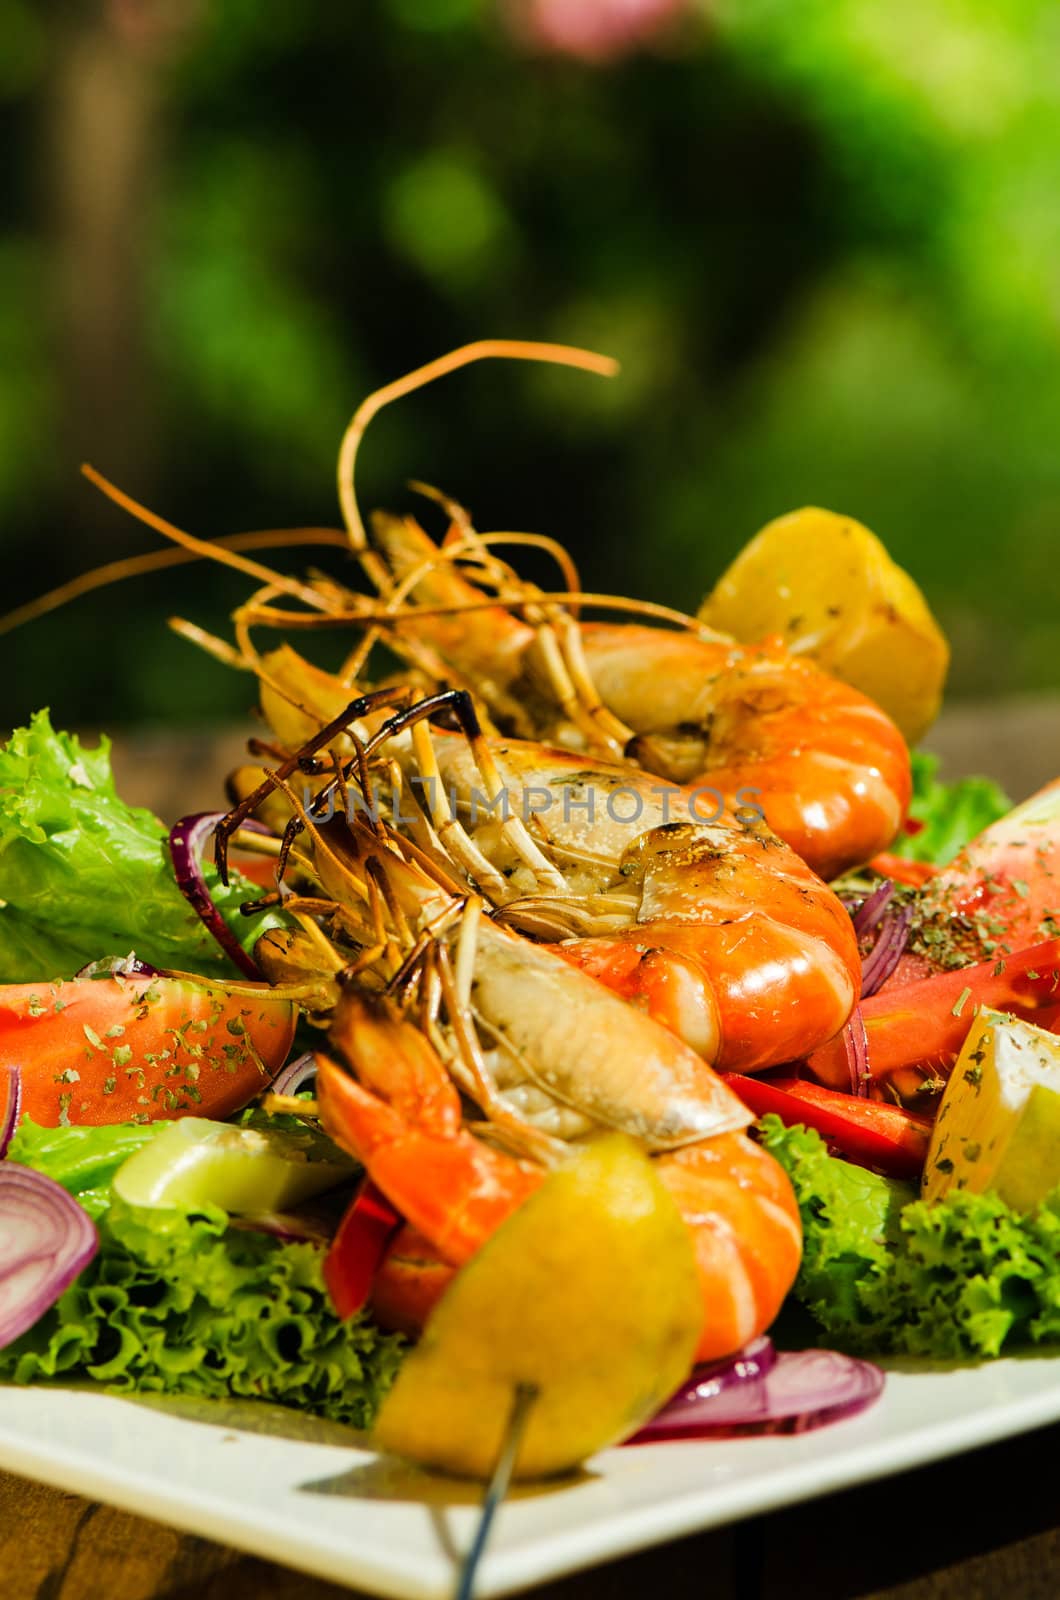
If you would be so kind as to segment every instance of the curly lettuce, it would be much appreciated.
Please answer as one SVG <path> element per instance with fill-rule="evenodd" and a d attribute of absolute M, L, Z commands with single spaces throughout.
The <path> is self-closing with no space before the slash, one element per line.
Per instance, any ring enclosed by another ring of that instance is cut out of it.
<path fill-rule="evenodd" d="M 53 730 L 47 711 L 40 711 L 0 749 L 0 984 L 70 976 L 92 959 L 134 952 L 153 965 L 223 978 L 234 970 L 175 884 L 164 825 L 146 809 L 129 807 L 117 796 L 110 764 L 110 743 L 104 736 L 96 749 L 86 749 L 74 736 Z M 206 878 L 219 910 L 248 951 L 266 930 L 283 922 L 275 915 L 241 918 L 238 907 L 259 892 L 235 872 L 226 890 L 208 866 Z"/>
<path fill-rule="evenodd" d="M 920 825 L 916 832 L 901 835 L 893 850 L 900 856 L 941 866 L 948 864 L 964 846 L 1011 809 L 1012 804 L 1005 792 L 991 779 L 984 777 L 967 777 L 953 783 L 938 781 L 939 757 L 920 751 L 912 751 L 913 794 L 909 809 L 910 820 Z"/>
<path fill-rule="evenodd" d="M 916 1355 L 941 1358 L 990 1357 L 1021 1344 L 1060 1340 L 1060 1190 L 1030 1215 L 1017 1214 L 995 1196 L 953 1192 L 931 1207 L 916 1199 L 910 1187 L 832 1157 L 818 1134 L 801 1126 L 787 1128 L 773 1115 L 759 1123 L 759 1138 L 788 1171 L 798 1200 L 804 1228 L 804 1257 L 794 1291 L 831 1343 L 856 1353 Z"/>
<path fill-rule="evenodd" d="M 162 1125 L 48 1129 L 22 1124 L 9 1156 L 56 1178 L 94 1215 L 100 1239 L 99 1253 L 55 1305 L 33 1328 L 0 1353 L 0 1379 L 21 1384 L 52 1378 L 90 1377 L 118 1393 L 176 1393 L 204 1398 L 250 1397 L 280 1403 L 357 1427 L 368 1427 L 400 1364 L 405 1341 L 381 1331 L 363 1314 L 343 1324 L 333 1312 L 321 1275 L 321 1247 L 230 1227 L 227 1213 L 211 1205 L 192 1213 L 172 1209 L 131 1207 L 111 1193 L 110 1182 L 124 1159 L 157 1133 Z"/>

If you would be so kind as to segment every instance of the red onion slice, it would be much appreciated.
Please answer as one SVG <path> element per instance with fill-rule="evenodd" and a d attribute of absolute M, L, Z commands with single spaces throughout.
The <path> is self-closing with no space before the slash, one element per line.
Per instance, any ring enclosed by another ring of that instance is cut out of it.
<path fill-rule="evenodd" d="M 0 1066 L 0 1160 L 6 1155 L 18 1122 L 21 1108 L 21 1074 L 18 1065 Z"/>
<path fill-rule="evenodd" d="M 676 1398 L 627 1443 L 638 1444 L 685 1439 L 704 1439 L 780 1433 L 800 1433 L 858 1414 L 877 1400 L 884 1387 L 884 1373 L 873 1364 L 830 1351 L 812 1350 L 800 1353 L 780 1353 L 774 1366 L 758 1380 L 735 1384 L 702 1399 Z"/>
<path fill-rule="evenodd" d="M 169 844 L 177 885 L 222 949 L 244 974 L 255 981 L 262 981 L 263 974 L 229 927 L 214 904 L 202 870 L 201 857 L 206 841 L 213 833 L 223 814 L 218 812 L 189 815 L 179 820 L 170 831 Z"/>
<path fill-rule="evenodd" d="M 894 894 L 895 886 L 893 880 L 885 879 L 873 893 L 868 896 L 852 914 L 852 920 L 855 934 L 860 938 L 869 933 L 875 928 Z"/>
<path fill-rule="evenodd" d="M 852 1096 L 867 1099 L 871 1077 L 867 1031 L 860 1005 L 856 1005 L 842 1033 L 846 1056 Z"/>
<path fill-rule="evenodd" d="M 895 881 L 887 879 L 857 907 L 849 907 L 854 931 L 860 943 L 873 934 L 875 938 L 872 948 L 862 961 L 862 979 L 860 998 L 867 998 L 878 991 L 895 970 L 909 937 L 913 919 L 912 909 L 908 907 L 896 911 L 891 905 L 896 889 Z"/>
<path fill-rule="evenodd" d="M 7 1160 L 0 1167 L 0 1349 L 6 1347 L 36 1323 L 57 1300 L 98 1251 L 98 1234 L 89 1216 L 65 1189 L 44 1174 Z"/>
<path fill-rule="evenodd" d="M 297 1058 L 285 1067 L 278 1077 L 269 1086 L 269 1093 L 288 1096 L 294 1096 L 314 1078 L 317 1072 L 315 1053 L 309 1052 Z"/>
<path fill-rule="evenodd" d="M 696 1366 L 686 1381 L 675 1393 L 667 1405 L 667 1409 L 679 1404 L 686 1404 L 707 1399 L 734 1385 L 761 1379 L 776 1365 L 777 1353 L 771 1339 L 766 1335 L 761 1335 L 734 1355 L 717 1361 Z"/>
<path fill-rule="evenodd" d="M 865 999 L 878 992 L 895 970 L 908 942 L 912 926 L 913 912 L 912 907 L 907 907 L 896 913 L 890 912 L 885 914 L 875 946 L 869 955 L 863 960 L 861 993 L 860 998 Z"/>

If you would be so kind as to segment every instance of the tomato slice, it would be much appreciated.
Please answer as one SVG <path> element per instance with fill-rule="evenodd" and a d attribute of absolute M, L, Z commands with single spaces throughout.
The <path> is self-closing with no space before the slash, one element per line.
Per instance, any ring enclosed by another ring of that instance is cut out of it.
<path fill-rule="evenodd" d="M 241 984 L 235 994 L 225 984 L 176 978 L 139 976 L 132 978 L 79 979 L 0 987 L 0 1064 L 18 1064 L 21 1069 L 23 1113 L 39 1124 L 50 1126 L 164 1120 L 192 1114 L 222 1119 L 243 1106 L 270 1082 L 285 1061 L 293 1040 L 297 1012 L 292 1002 L 274 996 L 267 985 Z"/>
<path fill-rule="evenodd" d="M 861 1099 L 794 1078 L 754 1078 L 726 1072 L 722 1077 L 758 1117 L 773 1112 L 788 1126 L 802 1124 L 818 1131 L 833 1148 L 850 1161 L 894 1177 L 917 1178 L 922 1170 L 930 1142 L 932 1119 L 915 1115 L 893 1105 Z"/>
<path fill-rule="evenodd" d="M 402 1224 L 400 1215 L 370 1179 L 366 1178 L 344 1216 L 323 1263 L 323 1276 L 331 1299 L 340 1320 L 348 1320 L 366 1305 L 377 1272 L 389 1243 Z"/>
<path fill-rule="evenodd" d="M 1046 934 L 1055 935 L 1060 921 L 1060 779 L 1055 780 L 990 827 L 969 844 L 933 879 L 926 902 L 941 913 L 969 918 L 984 936 L 1011 947 L 1022 947 Z"/>

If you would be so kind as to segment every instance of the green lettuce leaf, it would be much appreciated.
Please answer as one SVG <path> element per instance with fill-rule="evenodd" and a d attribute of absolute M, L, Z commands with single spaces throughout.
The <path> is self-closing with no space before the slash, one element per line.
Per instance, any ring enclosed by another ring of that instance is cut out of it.
<path fill-rule="evenodd" d="M 128 1123 L 97 1126 L 43 1127 L 23 1115 L 9 1149 L 8 1159 L 42 1172 L 66 1188 L 97 1221 L 112 1199 L 110 1186 L 118 1169 L 126 1159 L 149 1142 L 169 1124 L 162 1122 L 139 1124 Z"/>
<path fill-rule="evenodd" d="M 195 1212 L 129 1207 L 109 1187 L 120 1164 L 164 1125 L 45 1129 L 24 1121 L 8 1156 L 49 1174 L 74 1194 L 96 1219 L 100 1252 L 56 1304 L 32 1329 L 0 1353 L 0 1381 L 27 1383 L 47 1378 L 90 1377 L 116 1392 L 177 1393 L 205 1398 L 252 1397 L 286 1405 L 358 1427 L 368 1427 L 399 1366 L 405 1345 L 400 1337 L 382 1333 L 364 1314 L 342 1324 L 332 1309 L 322 1278 L 321 1247 L 230 1227 L 225 1212 L 211 1205 Z"/>
<path fill-rule="evenodd" d="M 932 1207 L 916 1199 L 908 1186 L 865 1171 L 830 1155 L 818 1134 L 801 1126 L 787 1128 L 773 1115 L 759 1123 L 760 1139 L 788 1171 L 798 1199 L 804 1230 L 804 1257 L 794 1291 L 832 1344 L 863 1354 L 900 1354 L 946 1358 L 996 1356 L 1005 1348 L 1032 1342 L 1060 1340 L 1060 1190 L 1031 1215 L 1018 1215 L 995 1196 L 953 1192 Z"/>
<path fill-rule="evenodd" d="M 912 751 L 913 795 L 909 810 L 910 817 L 924 826 L 914 834 L 903 834 L 893 848 L 895 853 L 909 859 L 945 865 L 973 838 L 1012 809 L 1012 803 L 1004 792 L 993 780 L 983 777 L 971 777 L 947 784 L 936 779 L 939 757 L 919 751 Z"/>
<path fill-rule="evenodd" d="M 115 792 L 106 737 L 95 750 L 85 749 L 75 737 L 52 729 L 47 711 L 40 711 L 0 751 L 0 982 L 22 982 L 44 977 L 69 977 L 88 961 L 132 951 L 151 964 L 221 978 L 234 970 L 175 884 L 164 825 L 147 810 L 127 806 Z M 236 873 L 225 890 L 209 865 L 205 875 L 219 910 L 248 952 L 266 930 L 284 920 L 270 913 L 250 919 L 240 917 L 238 906 L 260 892 Z"/>

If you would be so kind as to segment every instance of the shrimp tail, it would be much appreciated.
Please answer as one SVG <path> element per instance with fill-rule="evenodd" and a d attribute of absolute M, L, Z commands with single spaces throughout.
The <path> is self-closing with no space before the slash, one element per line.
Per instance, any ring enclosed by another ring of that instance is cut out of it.
<path fill-rule="evenodd" d="M 720 1359 L 745 1345 L 772 1324 L 797 1274 L 801 1258 L 802 1236 L 798 1206 L 786 1175 L 773 1156 L 743 1134 L 729 1134 L 660 1156 L 656 1169 L 676 1201 L 692 1237 L 706 1318 L 695 1357 L 698 1362 Z"/>
<path fill-rule="evenodd" d="M 358 1159 L 393 1206 L 435 1246 L 443 1259 L 456 1267 L 466 1261 L 542 1181 L 542 1170 L 483 1143 L 460 1125 L 460 1102 L 443 1064 L 426 1037 L 372 998 L 350 991 L 344 997 L 340 1027 L 336 1031 L 352 1070 L 347 1070 L 329 1054 L 317 1053 L 317 1096 L 324 1127 L 337 1144 Z M 367 1085 L 353 1075 L 363 1072 Z"/>
<path fill-rule="evenodd" d="M 801 1256 L 801 1223 L 791 1184 L 776 1159 L 744 1135 L 729 1134 L 656 1158 L 657 1171 L 675 1200 L 691 1235 L 704 1309 L 704 1322 L 695 1358 L 699 1362 L 721 1359 L 746 1345 L 773 1322 L 797 1274 Z M 428 1237 L 409 1226 L 394 1237 L 371 1290 L 373 1310 L 383 1325 L 416 1337 L 451 1281 L 454 1269 Z"/>

